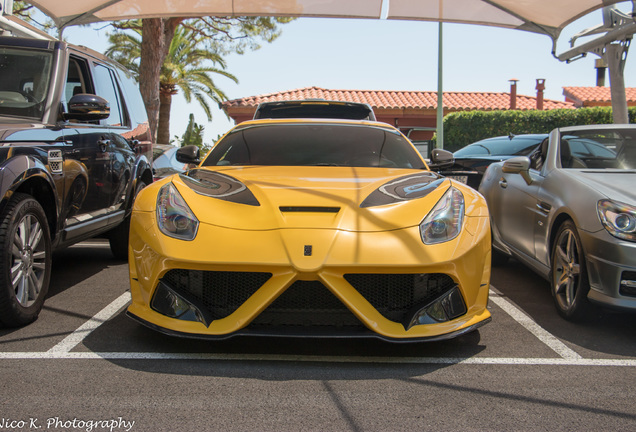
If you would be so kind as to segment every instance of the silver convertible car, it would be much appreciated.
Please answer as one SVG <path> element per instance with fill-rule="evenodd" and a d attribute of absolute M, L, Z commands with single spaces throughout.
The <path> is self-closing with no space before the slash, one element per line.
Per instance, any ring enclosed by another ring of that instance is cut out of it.
<path fill-rule="evenodd" d="M 493 264 L 502 264 L 511 255 L 549 280 L 558 312 L 566 319 L 575 320 L 584 318 L 590 311 L 592 303 L 636 311 L 636 125 L 596 125 L 555 129 L 530 156 L 515 157 L 504 162 L 490 165 L 478 190 L 486 197 L 491 217 L 493 241 Z"/>

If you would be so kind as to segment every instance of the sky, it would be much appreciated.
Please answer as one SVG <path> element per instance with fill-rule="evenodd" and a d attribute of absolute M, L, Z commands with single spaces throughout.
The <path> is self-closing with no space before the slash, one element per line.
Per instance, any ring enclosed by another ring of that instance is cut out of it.
<path fill-rule="evenodd" d="M 300 18 L 281 26 L 282 35 L 271 44 L 263 44 L 259 50 L 226 57 L 227 70 L 239 79 L 239 84 L 220 76 L 214 78 L 216 84 L 231 99 L 260 95 L 313 86 L 329 89 L 409 91 L 438 91 L 438 40 L 439 24 L 431 22 L 359 19 Z M 517 92 L 521 95 L 536 96 L 536 79 L 546 79 L 544 98 L 564 101 L 563 86 L 596 86 L 595 60 L 600 57 L 592 54 L 568 64 L 559 61 L 552 54 L 552 41 L 548 36 L 522 31 L 474 25 L 444 23 L 443 27 L 442 68 L 443 90 L 457 92 L 510 92 L 510 79 L 518 79 Z M 214 109 L 211 123 L 196 102 L 188 104 L 178 94 L 173 100 L 171 116 L 171 136 L 183 135 L 192 112 L 197 123 L 205 127 L 204 143 L 209 143 L 229 130 L 234 124 L 220 109 Z M 68 42 L 85 45 L 102 53 L 107 47 L 107 33 L 113 29 L 103 23 L 87 27 L 67 28 L 63 35 Z M 557 54 L 567 51 L 572 35 L 603 22 L 600 10 L 575 22 L 566 28 L 559 39 Z M 627 55 L 624 73 L 626 87 L 636 87 L 636 52 Z M 631 1 L 619 5 L 620 11 L 631 12 Z M 609 72 L 605 82 L 609 87 Z"/>

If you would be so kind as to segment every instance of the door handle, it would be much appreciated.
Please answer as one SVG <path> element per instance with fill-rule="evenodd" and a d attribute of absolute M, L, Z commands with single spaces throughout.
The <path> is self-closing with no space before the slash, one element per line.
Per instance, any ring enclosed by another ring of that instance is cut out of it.
<path fill-rule="evenodd" d="M 508 184 L 506 180 L 503 178 L 501 178 L 499 182 L 499 186 L 504 189 L 507 188 Z"/>
<path fill-rule="evenodd" d="M 538 210 L 542 213 L 546 215 L 548 215 L 552 207 L 551 205 L 545 202 L 538 202 L 536 206 Z"/>
<path fill-rule="evenodd" d="M 98 140 L 97 143 L 99 146 L 102 153 L 105 153 L 107 149 L 107 148 L 110 144 L 110 140 L 106 139 L 101 139 L 103 140 Z"/>

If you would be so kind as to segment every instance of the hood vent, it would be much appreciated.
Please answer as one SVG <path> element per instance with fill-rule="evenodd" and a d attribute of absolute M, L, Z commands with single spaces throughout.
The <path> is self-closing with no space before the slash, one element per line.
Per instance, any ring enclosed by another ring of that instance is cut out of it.
<path fill-rule="evenodd" d="M 328 207 L 306 206 L 281 206 L 279 208 L 281 212 L 286 213 L 286 212 L 293 213 L 337 213 L 340 211 L 340 207 Z"/>

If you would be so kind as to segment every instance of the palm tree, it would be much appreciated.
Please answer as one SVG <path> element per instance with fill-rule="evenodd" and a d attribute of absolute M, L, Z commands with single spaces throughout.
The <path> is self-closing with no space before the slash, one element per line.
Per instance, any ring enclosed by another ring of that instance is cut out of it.
<path fill-rule="evenodd" d="M 203 44 L 193 29 L 180 26 L 176 30 L 161 70 L 160 81 L 160 106 L 157 139 L 157 143 L 168 143 L 170 139 L 170 132 L 169 128 L 172 97 L 181 90 L 185 99 L 189 103 L 194 99 L 200 104 L 207 116 L 209 122 L 213 119 L 209 100 L 219 103 L 227 99 L 225 93 L 215 85 L 211 75 L 217 74 L 238 82 L 237 78 L 225 70 L 226 64 L 222 57 L 208 49 L 200 48 Z M 138 78 L 139 66 L 138 60 L 141 52 L 141 32 L 138 28 L 130 32 L 119 32 L 109 35 L 109 41 L 111 45 L 105 53 L 126 67 Z"/>
<path fill-rule="evenodd" d="M 177 88 L 180 88 L 186 101 L 190 103 L 194 97 L 207 115 L 208 121 L 212 121 L 212 114 L 208 99 L 218 103 L 228 100 L 226 94 L 216 86 L 210 75 L 214 74 L 221 75 L 237 83 L 238 79 L 233 75 L 225 71 L 226 63 L 219 55 L 208 50 L 198 48 L 199 43 L 193 30 L 185 27 L 178 27 L 172 40 L 168 53 L 161 70 L 160 85 L 160 108 L 158 134 L 158 142 L 168 142 L 170 136 L 169 131 L 170 109 L 173 95 L 177 94 Z M 205 63 L 214 65 L 206 67 Z"/>

